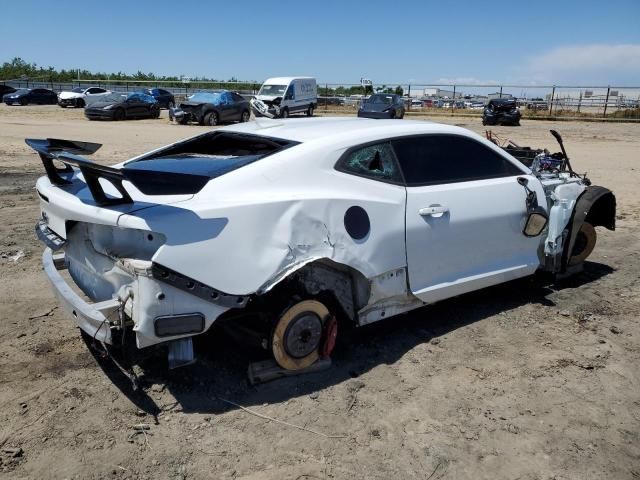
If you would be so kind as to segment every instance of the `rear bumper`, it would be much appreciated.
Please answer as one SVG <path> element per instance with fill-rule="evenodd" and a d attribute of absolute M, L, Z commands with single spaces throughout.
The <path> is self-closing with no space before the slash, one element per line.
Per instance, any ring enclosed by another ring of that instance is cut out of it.
<path fill-rule="evenodd" d="M 109 345 L 112 341 L 110 321 L 117 321 L 120 302 L 116 299 L 91 304 L 87 302 L 71 289 L 58 271 L 66 268 L 63 262 L 57 261 L 50 248 L 46 248 L 43 254 L 43 264 L 44 270 L 53 288 L 54 293 L 65 312 L 72 317 L 79 328 L 92 337 Z"/>

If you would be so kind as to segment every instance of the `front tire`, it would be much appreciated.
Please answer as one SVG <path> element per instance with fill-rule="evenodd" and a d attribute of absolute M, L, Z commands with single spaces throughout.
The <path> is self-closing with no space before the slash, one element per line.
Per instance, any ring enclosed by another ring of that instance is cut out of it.
<path fill-rule="evenodd" d="M 125 120 L 126 116 L 126 115 L 125 111 L 121 108 L 117 108 L 114 113 L 114 117 L 113 117 L 115 121 L 121 121 Z"/>
<path fill-rule="evenodd" d="M 246 110 L 242 112 L 242 114 L 240 120 L 241 123 L 245 123 L 249 121 L 250 119 L 250 112 L 247 110 Z"/>
<path fill-rule="evenodd" d="M 577 234 L 569 262 L 571 266 L 584 262 L 589 255 L 591 254 L 596 244 L 597 238 L 597 234 L 595 228 L 589 222 L 584 222 Z"/>
<path fill-rule="evenodd" d="M 20 101 L 19 100 L 20 105 L 24 106 L 28 105 L 29 102 L 27 98 L 21 98 Z"/>
<path fill-rule="evenodd" d="M 285 107 L 282 111 L 281 114 L 281 118 L 285 119 L 288 118 L 289 118 L 289 112 L 288 108 Z"/>
<path fill-rule="evenodd" d="M 307 110 L 306 115 L 309 117 L 313 117 L 314 111 L 314 106 L 310 104 Z"/>
<path fill-rule="evenodd" d="M 217 126 L 219 122 L 218 114 L 215 112 L 210 112 L 205 115 L 204 120 L 204 125 L 213 126 Z"/>
<path fill-rule="evenodd" d="M 84 108 L 86 104 L 84 100 L 80 98 L 75 101 L 75 106 L 78 108 Z"/>
<path fill-rule="evenodd" d="M 329 341 L 333 346 L 337 334 L 336 323 L 329 310 L 322 302 L 315 300 L 304 300 L 296 303 L 287 308 L 277 320 L 271 336 L 271 350 L 275 360 L 285 370 L 299 370 L 309 367 L 319 359 L 323 350 L 328 351 L 324 344 Z M 331 327 L 330 332 L 326 332 L 327 327 Z"/>

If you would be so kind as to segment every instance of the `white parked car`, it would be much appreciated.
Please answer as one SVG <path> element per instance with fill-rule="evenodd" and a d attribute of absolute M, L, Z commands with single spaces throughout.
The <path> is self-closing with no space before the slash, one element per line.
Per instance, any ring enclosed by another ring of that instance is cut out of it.
<path fill-rule="evenodd" d="M 58 96 L 58 105 L 63 108 L 70 107 L 84 107 L 94 102 L 100 101 L 104 96 L 112 93 L 111 91 L 98 87 L 83 88 L 79 87 L 69 91 L 63 91 Z"/>
<path fill-rule="evenodd" d="M 615 229 L 615 198 L 610 191 L 575 175 L 567 160 L 536 158 L 534 171 L 497 146 L 464 128 L 425 122 L 324 117 L 283 121 L 266 119 L 213 130 L 139 156 L 109 168 L 78 156 L 95 152 L 101 145 L 65 140 L 26 140 L 40 154 L 47 174 L 36 181 L 42 215 L 35 230 L 47 247 L 43 256 L 44 268 L 64 309 L 84 332 L 102 342 L 119 344 L 134 339 L 139 349 L 168 341 L 170 367 L 193 361 L 192 339 L 217 323 L 250 325 L 283 368 L 301 369 L 330 354 L 337 334 L 336 319 L 364 326 L 444 299 L 545 270 L 561 275 L 577 270 L 595 246 L 595 225 Z M 86 298 L 80 297 L 58 272 L 65 269 Z M 55 168 L 53 159 L 67 164 L 65 169 Z"/>

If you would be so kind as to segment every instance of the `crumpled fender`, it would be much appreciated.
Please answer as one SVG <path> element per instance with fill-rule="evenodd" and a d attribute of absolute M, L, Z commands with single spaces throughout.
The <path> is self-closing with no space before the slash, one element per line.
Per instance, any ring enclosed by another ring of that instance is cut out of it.
<path fill-rule="evenodd" d="M 570 254 L 573 250 L 577 235 L 583 223 L 588 220 L 594 226 L 603 226 L 610 230 L 615 230 L 616 204 L 616 200 L 614 195 L 609 189 L 599 186 L 588 186 L 580 196 L 577 201 L 570 224 L 569 241 L 568 248 L 564 249 L 562 261 L 563 269 L 565 272 Z"/>

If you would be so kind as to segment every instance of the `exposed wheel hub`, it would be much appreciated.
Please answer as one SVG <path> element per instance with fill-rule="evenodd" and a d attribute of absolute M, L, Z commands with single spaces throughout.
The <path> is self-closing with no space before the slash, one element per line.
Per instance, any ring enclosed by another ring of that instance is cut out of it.
<path fill-rule="evenodd" d="M 302 358 L 317 350 L 322 336 L 322 321 L 314 312 L 303 312 L 295 318 L 288 326 L 285 332 L 284 345 L 286 352 L 291 356 L 295 358 Z"/>
<path fill-rule="evenodd" d="M 271 348 L 274 358 L 280 367 L 289 370 L 300 370 L 308 367 L 320 358 L 320 351 L 325 340 L 325 331 L 328 320 L 332 318 L 326 306 L 321 302 L 314 300 L 303 300 L 291 306 L 284 311 L 275 324 L 271 340 Z M 333 334 L 332 341 L 336 338 Z"/>

